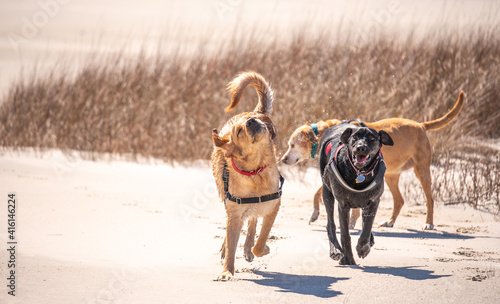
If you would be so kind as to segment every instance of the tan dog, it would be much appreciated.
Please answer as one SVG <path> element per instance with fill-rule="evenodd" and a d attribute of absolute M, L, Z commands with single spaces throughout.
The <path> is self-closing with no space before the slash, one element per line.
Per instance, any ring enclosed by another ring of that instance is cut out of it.
<path fill-rule="evenodd" d="M 276 147 L 275 141 L 276 130 L 269 116 L 272 110 L 273 92 L 270 86 L 262 76 L 254 72 L 246 72 L 241 74 L 228 85 L 228 89 L 232 96 L 230 105 L 226 108 L 226 112 L 233 110 L 239 103 L 245 88 L 249 84 L 255 87 L 259 96 L 259 101 L 254 111 L 242 113 L 231 118 L 223 127 L 219 133 L 215 128 L 212 133 L 214 148 L 211 161 L 213 173 L 220 197 L 224 202 L 227 216 L 226 236 L 221 251 L 221 256 L 224 260 L 223 271 L 217 280 L 229 280 L 234 274 L 235 254 L 239 237 L 244 221 L 248 219 L 248 230 L 244 248 L 245 259 L 250 262 L 255 256 L 260 257 L 269 253 L 269 248 L 266 244 L 272 226 L 280 206 L 281 185 L 283 181 L 277 166 Z M 263 217 L 262 229 L 254 247 L 254 242 L 258 217 Z"/>
<path fill-rule="evenodd" d="M 409 119 L 397 118 L 390 118 L 371 123 L 365 123 L 367 127 L 372 128 L 378 131 L 384 129 L 394 141 L 394 146 L 382 146 L 382 151 L 386 167 L 385 180 L 393 196 L 394 207 L 390 219 L 379 224 L 379 226 L 389 227 L 393 226 L 404 204 L 404 200 L 398 186 L 401 173 L 412 167 L 423 188 L 426 198 L 427 215 L 423 230 L 433 229 L 433 213 L 434 203 L 431 193 L 431 175 L 430 171 L 432 151 L 426 132 L 440 129 L 447 125 L 460 113 L 463 103 L 464 93 L 460 92 L 456 105 L 444 116 L 432 121 L 420 123 Z M 318 143 L 324 131 L 330 127 L 342 123 L 336 119 L 317 122 L 318 135 L 315 135 L 310 123 L 297 128 L 291 136 L 288 143 L 289 148 L 280 160 L 285 164 L 292 165 L 298 162 L 316 156 L 311 154 L 314 144 Z M 319 214 L 319 206 L 322 196 L 322 187 L 314 195 L 314 210 L 309 222 L 314 222 Z M 359 215 L 359 209 L 353 210 L 350 222 L 350 228 L 353 228 Z M 360 123 L 350 122 L 356 124 Z"/>

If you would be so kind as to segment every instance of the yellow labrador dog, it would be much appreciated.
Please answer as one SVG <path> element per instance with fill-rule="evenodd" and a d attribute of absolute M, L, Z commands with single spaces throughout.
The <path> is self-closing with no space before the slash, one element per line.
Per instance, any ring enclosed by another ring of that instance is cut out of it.
<path fill-rule="evenodd" d="M 273 96 L 273 91 L 270 86 L 260 74 L 253 72 L 245 72 L 236 77 L 227 87 L 232 96 L 231 103 L 225 110 L 228 112 L 234 109 L 239 103 L 245 88 L 250 84 L 256 89 L 259 97 L 257 105 L 252 112 L 246 112 L 233 116 L 223 127 L 219 133 L 215 128 L 212 133 L 214 148 L 211 161 L 213 173 L 220 198 L 224 201 L 227 217 L 226 236 L 221 251 L 221 256 L 224 260 L 223 271 L 217 280 L 229 280 L 234 274 L 235 254 L 240 233 L 245 220 L 248 220 L 248 230 L 244 248 L 245 259 L 250 262 L 255 256 L 260 257 L 269 253 L 270 249 L 266 244 L 270 231 L 280 207 L 281 187 L 283 180 L 277 167 L 276 144 L 276 130 L 269 116 L 272 110 Z M 254 242 L 258 217 L 263 217 L 262 228 L 255 246 Z"/>
<path fill-rule="evenodd" d="M 429 230 L 433 229 L 433 213 L 434 203 L 431 193 L 431 175 L 430 171 L 432 151 L 426 132 L 441 129 L 454 120 L 460 112 L 463 105 L 464 93 L 461 91 L 455 105 L 445 116 L 435 120 L 421 123 L 409 119 L 399 118 L 390 118 L 371 123 L 364 123 L 364 125 L 377 131 L 385 130 L 393 140 L 394 146 L 382 146 L 381 150 L 386 164 L 385 180 L 392 194 L 394 205 L 390 219 L 379 224 L 379 226 L 389 227 L 393 226 L 404 204 L 404 200 L 399 189 L 399 179 L 402 172 L 412 168 L 423 188 L 426 197 L 427 217 L 422 229 Z M 284 164 L 293 165 L 300 161 L 316 157 L 318 150 L 318 143 L 325 130 L 332 126 L 338 125 L 342 122 L 334 118 L 333 120 L 321 121 L 315 124 L 305 124 L 296 129 L 291 136 L 288 143 L 288 149 L 281 160 Z M 314 197 L 314 210 L 309 222 L 314 222 L 319 214 L 319 204 L 322 198 L 322 188 L 320 187 Z M 359 215 L 359 209 L 353 209 L 349 226 L 353 228 Z M 352 124 L 362 125 L 363 121 L 352 120 Z"/>

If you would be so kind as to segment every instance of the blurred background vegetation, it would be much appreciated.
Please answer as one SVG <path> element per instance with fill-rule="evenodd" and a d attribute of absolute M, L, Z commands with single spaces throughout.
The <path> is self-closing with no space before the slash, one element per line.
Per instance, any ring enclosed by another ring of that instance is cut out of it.
<path fill-rule="evenodd" d="M 447 113 L 454 104 L 461 89 L 465 92 L 465 104 L 458 118 L 444 129 L 428 133 L 434 149 L 434 190 L 436 198 L 449 202 L 465 202 L 499 211 L 500 181 L 500 36 L 494 26 L 457 34 L 428 34 L 419 40 L 410 35 L 396 41 L 382 35 L 370 40 L 353 40 L 351 35 L 336 36 L 329 30 L 310 32 L 306 29 L 296 31 L 288 42 L 261 39 L 257 33 L 221 41 L 218 52 L 208 52 L 202 41 L 190 55 L 181 51 L 130 56 L 123 53 L 89 58 L 84 67 L 76 70 L 58 65 L 47 73 L 32 72 L 13 84 L 0 102 L 0 146 L 16 149 L 31 147 L 41 150 L 47 149 L 76 150 L 93 159 L 104 153 L 160 158 L 166 161 L 187 163 L 201 159 L 208 160 L 212 151 L 211 130 L 220 127 L 231 115 L 253 109 L 257 101 L 254 90 L 249 88 L 237 109 L 227 115 L 223 110 L 231 98 L 225 90 L 226 84 L 241 71 L 252 70 L 259 72 L 270 82 L 275 91 L 273 119 L 279 130 L 279 154 L 285 153 L 287 141 L 294 129 L 303 124 L 320 120 L 358 118 L 365 121 L 373 121 L 389 117 L 403 117 L 421 121 L 436 119 Z M 404 191 L 411 196 L 413 187 Z"/>

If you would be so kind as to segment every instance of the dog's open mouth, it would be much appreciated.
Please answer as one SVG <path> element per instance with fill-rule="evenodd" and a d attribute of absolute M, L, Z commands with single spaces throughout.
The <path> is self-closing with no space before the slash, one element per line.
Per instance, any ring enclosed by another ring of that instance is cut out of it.
<path fill-rule="evenodd" d="M 354 164 L 357 165 L 365 166 L 370 160 L 370 155 L 365 155 L 360 154 L 356 155 L 353 155 Z"/>

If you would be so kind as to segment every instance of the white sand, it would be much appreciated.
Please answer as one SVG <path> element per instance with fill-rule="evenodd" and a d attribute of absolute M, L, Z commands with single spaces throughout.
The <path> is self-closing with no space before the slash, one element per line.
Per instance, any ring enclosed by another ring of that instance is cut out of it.
<path fill-rule="evenodd" d="M 425 207 L 410 202 L 403 209 L 395 228 L 374 228 L 376 244 L 366 259 L 355 259 L 360 266 L 350 267 L 341 266 L 329 258 L 324 208 L 316 224 L 307 224 L 312 209 L 311 198 L 319 183 L 318 172 L 312 169 L 307 173 L 308 185 L 296 180 L 296 170 L 283 170 L 286 177 L 282 207 L 272 230 L 271 253 L 248 264 L 242 257 L 242 247 L 237 252 L 236 281 L 224 282 L 213 281 L 222 270 L 218 254 L 224 233 L 225 212 L 215 193 L 214 183 L 208 163 L 201 163 L 191 167 L 133 163 L 122 161 L 98 161 L 68 160 L 59 152 L 54 151 L 36 155 L 32 153 L 13 154 L 4 152 L 0 157 L 0 174 L 1 196 L 5 206 L 0 209 L 1 236 L 0 255 L 1 274 L 0 303 L 251 303 L 272 301 L 278 303 L 328 302 L 359 303 L 495 303 L 500 295 L 500 224 L 493 216 L 462 205 L 448 206 L 436 204 L 435 231 L 419 231 L 425 216 Z M 17 220 L 16 298 L 8 296 L 6 286 L 8 254 L 6 250 L 7 194 L 10 190 L 18 193 Z M 375 222 L 389 217 L 392 202 L 390 194 L 385 194 Z M 357 240 L 359 231 L 352 230 L 353 242 Z M 478 274 L 483 281 L 471 281 Z"/>
<path fill-rule="evenodd" d="M 0 162 L 0 237 L 0 303 L 241 303 L 270 302 L 281 303 L 326 302 L 361 303 L 497 303 L 500 296 L 500 225 L 492 216 L 464 206 L 436 206 L 436 231 L 424 232 L 419 230 L 425 218 L 425 207 L 408 202 L 394 228 L 374 228 L 376 245 L 366 260 L 357 259 L 358 267 L 342 267 L 329 258 L 324 211 L 314 225 L 307 224 L 312 209 L 311 197 L 320 184 L 318 172 L 309 170 L 310 185 L 305 185 L 293 179 L 296 172 L 287 170 L 282 207 L 272 231 L 271 254 L 249 264 L 242 257 L 241 247 L 238 252 L 236 281 L 213 282 L 222 269 L 218 255 L 224 232 L 225 212 L 222 204 L 218 202 L 210 169 L 207 163 L 189 167 L 100 161 L 67 160 L 61 153 L 52 152 L 41 155 L 1 153 Z M 446 27 L 456 30 L 497 20 L 498 1 L 481 0 L 449 1 L 317 1 L 236 1 L 222 0 L 162 1 L 158 0 L 122 1 L 73 0 L 64 2 L 46 21 L 40 19 L 34 32 L 28 36 L 22 33 L 25 20 L 31 22 L 45 10 L 39 5 L 52 0 L 0 1 L 0 94 L 4 94 L 23 69 L 25 77 L 37 64 L 39 72 L 44 73 L 57 63 L 76 69 L 93 53 L 108 54 L 119 51 L 136 53 L 142 48 L 155 51 L 160 39 L 168 47 L 195 48 L 200 38 L 216 44 L 236 27 L 254 27 L 271 36 L 285 37 L 305 23 L 320 29 L 329 24 L 333 29 L 340 23 L 356 27 L 359 35 L 373 30 L 423 31 Z M 11 190 L 17 193 L 16 297 L 8 296 L 7 195 Z M 376 222 L 389 218 L 392 202 L 390 195 L 385 195 Z M 12 43 L 12 33 L 25 39 L 18 45 Z M 223 12 L 216 10 L 222 4 L 229 4 Z M 357 239 L 358 230 L 353 230 L 353 242 Z M 478 274 L 484 281 L 472 281 Z"/>

